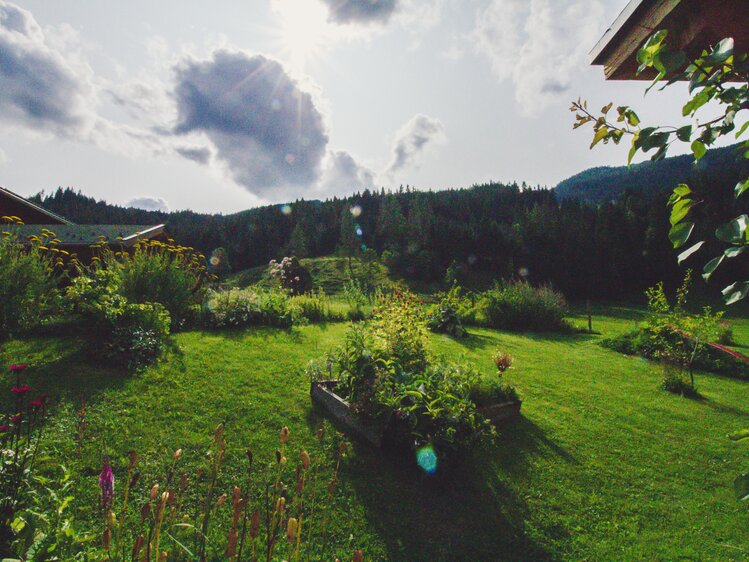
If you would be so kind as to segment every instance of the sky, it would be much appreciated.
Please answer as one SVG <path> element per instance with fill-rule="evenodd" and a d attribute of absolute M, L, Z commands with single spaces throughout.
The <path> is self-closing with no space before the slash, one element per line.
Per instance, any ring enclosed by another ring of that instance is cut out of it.
<path fill-rule="evenodd" d="M 610 101 L 635 107 L 644 123 L 678 123 L 685 92 L 681 85 L 644 96 L 644 83 L 606 82 L 601 68 L 590 66 L 590 50 L 628 2 L 621 0 L 228 0 L 217 3 L 176 0 L 109 2 L 78 0 L 32 0 L 16 3 L 0 0 L 0 185 L 25 196 L 66 186 L 111 203 L 149 209 L 229 213 L 264 204 L 346 195 L 368 188 L 396 189 L 402 185 L 435 190 L 495 181 L 549 186 L 592 166 L 625 164 L 627 147 L 608 145 L 590 151 L 591 131 L 572 131 L 571 100 L 582 97 L 598 108 Z"/>

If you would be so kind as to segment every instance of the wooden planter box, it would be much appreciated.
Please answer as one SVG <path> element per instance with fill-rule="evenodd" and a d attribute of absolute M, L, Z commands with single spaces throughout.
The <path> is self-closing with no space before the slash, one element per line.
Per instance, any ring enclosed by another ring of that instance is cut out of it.
<path fill-rule="evenodd" d="M 500 423 L 514 418 L 519 416 L 522 403 L 522 400 L 517 400 L 494 405 L 478 407 L 476 410 L 496 425 Z"/>
<path fill-rule="evenodd" d="M 364 420 L 351 411 L 349 403 L 336 394 L 335 390 L 338 383 L 334 381 L 311 382 L 311 399 L 328 412 L 337 424 L 348 434 L 356 435 L 376 447 L 381 447 L 383 438 L 387 425 L 387 421 L 376 421 Z"/>

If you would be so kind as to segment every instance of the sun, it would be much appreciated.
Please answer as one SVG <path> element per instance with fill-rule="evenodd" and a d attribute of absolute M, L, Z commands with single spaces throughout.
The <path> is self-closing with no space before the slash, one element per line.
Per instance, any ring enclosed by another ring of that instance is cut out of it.
<path fill-rule="evenodd" d="M 323 4 L 315 0 L 274 0 L 272 7 L 278 18 L 278 25 L 275 33 L 280 44 L 280 49 L 287 60 L 296 67 L 303 69 L 308 62 L 319 57 L 332 38 L 331 26 L 327 20 L 327 11 Z"/>

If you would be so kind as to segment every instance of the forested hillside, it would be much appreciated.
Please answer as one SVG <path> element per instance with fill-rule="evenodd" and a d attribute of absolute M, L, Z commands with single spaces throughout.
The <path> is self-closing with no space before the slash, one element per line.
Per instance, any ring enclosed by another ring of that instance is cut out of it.
<path fill-rule="evenodd" d="M 731 146 L 710 150 L 698 165 L 694 165 L 694 157 L 690 155 L 672 157 L 656 162 L 648 161 L 630 166 L 610 167 L 599 167 L 588 169 L 561 182 L 556 186 L 555 191 L 560 199 L 573 198 L 595 204 L 616 199 L 628 191 L 642 193 L 647 199 L 671 190 L 676 184 L 726 186 L 730 190 L 740 178 L 746 177 L 749 173 L 749 166 L 738 145 Z"/>
<path fill-rule="evenodd" d="M 533 282 L 549 282 L 573 298 L 618 298 L 640 293 L 642 289 L 662 279 L 675 285 L 680 274 L 667 238 L 668 223 L 664 196 L 651 199 L 634 193 L 596 207 L 571 199 L 558 202 L 552 190 L 523 188 L 517 185 L 487 184 L 461 190 L 422 192 L 405 189 L 396 193 L 363 191 L 348 198 L 324 201 L 298 201 L 285 206 L 267 206 L 224 216 L 190 212 L 158 213 L 111 206 L 65 188 L 36 200 L 46 207 L 81 223 L 166 223 L 171 234 L 183 244 L 191 245 L 208 254 L 220 246 L 226 249 L 232 269 L 237 271 L 292 254 L 300 257 L 375 252 L 397 274 L 420 281 L 441 281 L 450 265 L 459 278 L 474 270 L 505 278 L 526 276 Z"/>

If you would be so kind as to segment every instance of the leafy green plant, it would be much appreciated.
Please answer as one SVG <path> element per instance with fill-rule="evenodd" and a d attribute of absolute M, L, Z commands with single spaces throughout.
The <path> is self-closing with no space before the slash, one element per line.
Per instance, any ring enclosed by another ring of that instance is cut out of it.
<path fill-rule="evenodd" d="M 348 306 L 347 316 L 350 321 L 357 321 L 364 320 L 367 316 L 366 311 L 366 307 L 369 301 L 368 296 L 364 290 L 360 281 L 353 276 L 349 276 L 349 278 L 345 283 L 343 289 L 343 294 Z"/>
<path fill-rule="evenodd" d="M 244 289 L 233 289 L 226 291 L 210 291 L 206 303 L 204 315 L 204 321 L 209 327 L 222 328 L 238 328 L 257 325 L 266 325 L 287 328 L 293 325 L 294 310 L 288 294 L 277 290 L 267 290 L 255 287 Z"/>
<path fill-rule="evenodd" d="M 372 333 L 377 344 L 383 351 L 386 357 L 396 363 L 396 370 L 407 372 L 423 372 L 427 366 L 426 335 L 424 314 L 414 294 L 395 290 L 389 297 L 383 299 L 374 312 L 373 329 Z"/>
<path fill-rule="evenodd" d="M 331 310 L 330 302 L 324 291 L 321 288 L 316 291 L 312 291 L 305 294 L 292 297 L 290 303 L 295 315 L 299 318 L 311 323 L 316 323 L 338 319 L 333 314 Z"/>
<path fill-rule="evenodd" d="M 209 276 L 206 267 L 205 257 L 191 248 L 178 245 L 172 242 L 148 241 L 139 241 L 132 252 L 116 251 L 107 246 L 99 246 L 98 257 L 91 267 L 83 270 L 82 274 L 87 275 L 103 268 L 112 272 L 112 280 L 116 285 L 116 292 L 129 302 L 137 304 L 158 303 L 164 306 L 169 312 L 174 328 L 190 321 L 194 305 L 202 303 L 206 292 L 205 282 Z"/>
<path fill-rule="evenodd" d="M 52 232 L 44 230 L 40 236 L 34 236 L 25 243 L 8 230 L 0 234 L 0 339 L 40 324 L 44 318 L 59 306 L 57 285 L 63 265 L 62 260 L 63 251 L 55 247 L 57 242 Z"/>
<path fill-rule="evenodd" d="M 427 326 L 431 331 L 439 333 L 446 333 L 457 338 L 461 338 L 466 336 L 467 332 L 463 325 L 460 315 L 461 299 L 460 294 L 462 289 L 455 284 L 451 289 L 438 295 L 438 302 L 430 307 L 427 314 Z"/>
<path fill-rule="evenodd" d="M 668 30 L 659 30 L 651 36 L 637 53 L 638 73 L 649 70 L 657 75 L 646 91 L 661 83 L 663 89 L 682 80 L 689 83 L 689 98 L 682 108 L 682 115 L 690 120 L 679 126 L 643 126 L 634 110 L 627 106 L 616 107 L 617 118 L 615 122 L 609 118 L 612 102 L 603 107 L 598 117 L 589 112 L 586 102 L 574 101 L 570 109 L 576 114 L 575 128 L 591 123 L 594 133 L 591 148 L 600 142 L 606 143 L 612 141 L 617 144 L 625 137 L 632 138 L 628 162 L 639 152 L 645 153 L 656 150 L 650 160 L 662 160 L 673 143 L 687 143 L 697 163 L 702 159 L 710 146 L 735 131 L 737 125 L 749 107 L 749 90 L 745 85 L 749 79 L 749 54 L 735 52 L 733 38 L 726 38 L 714 45 L 705 47 L 697 57 L 670 47 Z M 695 231 L 700 209 L 711 200 L 709 192 L 694 185 L 678 184 L 669 199 L 671 229 L 668 235 L 675 249 L 684 247 Z M 743 255 L 749 244 L 749 215 L 740 214 L 715 229 L 715 237 L 723 248 L 721 254 L 709 260 L 703 267 L 703 276 L 706 281 L 723 262 Z M 723 289 L 723 295 L 727 304 L 735 303 L 749 295 L 749 281 L 736 281 Z M 706 241 L 700 240 L 681 252 L 678 258 L 680 265 L 701 250 Z M 739 181 L 732 190 L 738 201 L 749 187 L 749 177 Z M 743 157 L 749 159 L 749 141 L 744 140 L 741 145 Z M 746 134 L 749 125 L 745 122 L 734 136 L 739 139 Z M 700 118 L 706 110 L 712 110 L 718 117 Z"/>
<path fill-rule="evenodd" d="M 565 331 L 570 328 L 563 318 L 567 309 L 567 305 L 563 295 L 546 286 L 534 287 L 524 280 L 500 284 L 482 294 L 479 305 L 488 325 L 495 328 L 513 330 L 550 331 Z"/>

